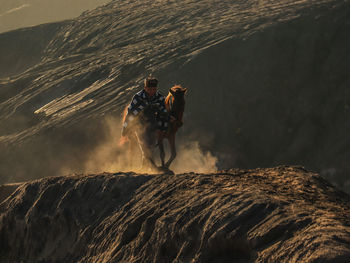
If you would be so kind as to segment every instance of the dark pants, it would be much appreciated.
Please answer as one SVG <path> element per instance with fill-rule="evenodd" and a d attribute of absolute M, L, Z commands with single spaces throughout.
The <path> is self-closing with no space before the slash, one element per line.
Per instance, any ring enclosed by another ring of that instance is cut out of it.
<path fill-rule="evenodd" d="M 137 134 L 138 139 L 142 153 L 142 166 L 146 168 L 154 168 L 157 166 L 156 165 L 153 159 L 153 150 L 156 145 L 157 141 L 156 134 L 156 130 L 154 126 L 152 125 L 147 125 L 143 131 L 138 131 Z"/>

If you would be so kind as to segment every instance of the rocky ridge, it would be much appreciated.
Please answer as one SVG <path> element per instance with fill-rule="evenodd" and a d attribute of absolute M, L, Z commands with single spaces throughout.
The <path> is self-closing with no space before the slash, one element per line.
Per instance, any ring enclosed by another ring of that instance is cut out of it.
<path fill-rule="evenodd" d="M 299 167 L 282 167 L 248 170 L 233 169 L 212 174 L 201 174 L 155 175 L 128 173 L 112 173 L 46 178 L 21 184 L 0 206 L 0 230 L 1 262 L 95 262 L 297 262 L 347 262 L 350 255 L 350 197 L 336 189 L 318 175 Z"/>

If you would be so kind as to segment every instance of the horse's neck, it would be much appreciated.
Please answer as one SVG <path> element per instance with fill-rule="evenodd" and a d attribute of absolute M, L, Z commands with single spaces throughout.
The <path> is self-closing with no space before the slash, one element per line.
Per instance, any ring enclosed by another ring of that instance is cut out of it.
<path fill-rule="evenodd" d="M 168 98 L 168 107 L 167 107 L 169 112 L 171 112 L 173 109 L 173 105 L 174 99 L 175 99 L 173 95 L 170 94 Z"/>
<path fill-rule="evenodd" d="M 185 106 L 184 100 L 182 101 L 176 100 L 174 97 L 174 100 L 172 104 L 171 112 L 176 116 L 178 120 L 182 121 L 182 118 L 184 110 L 184 104 Z"/>

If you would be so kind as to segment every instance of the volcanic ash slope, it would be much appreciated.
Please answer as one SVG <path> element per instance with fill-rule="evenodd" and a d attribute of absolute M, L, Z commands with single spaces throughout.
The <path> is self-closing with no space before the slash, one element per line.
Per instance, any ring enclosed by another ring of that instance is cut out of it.
<path fill-rule="evenodd" d="M 153 175 L 128 173 L 89 175 L 47 178 L 22 184 L 0 205 L 0 230 L 1 262 L 346 262 L 350 257 L 350 197 L 334 188 L 318 175 L 297 167 L 276 167 L 278 168 L 247 170 L 232 170 L 210 174 Z"/>
<path fill-rule="evenodd" d="M 113 2 L 85 13 L 76 19 L 18 30 L 0 34 L 0 122 L 5 124 L 0 126 L 0 183 L 11 183 L 41 178 L 48 174 L 61 175 L 61 169 L 77 172 L 85 172 L 92 153 L 109 139 L 120 137 L 120 115 L 135 93 L 141 89 L 144 77 L 151 73 L 159 78 L 160 90 L 165 96 L 172 85 L 180 84 L 188 88 L 183 126 L 178 133 L 177 141 L 196 142 L 219 158 L 219 168 L 240 167 L 249 168 L 274 166 L 280 164 L 300 164 L 322 172 L 344 187 L 349 173 L 350 143 L 349 137 L 350 87 L 350 2 L 346 0 L 187 0 L 179 1 L 127 0 Z M 109 130 L 111 119 L 116 120 L 111 134 Z"/>

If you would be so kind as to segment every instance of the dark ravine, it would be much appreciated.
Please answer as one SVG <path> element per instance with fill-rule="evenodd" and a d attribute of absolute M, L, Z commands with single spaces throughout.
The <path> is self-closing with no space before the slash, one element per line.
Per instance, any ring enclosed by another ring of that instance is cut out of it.
<path fill-rule="evenodd" d="M 52 177 L 24 183 L 4 201 L 0 205 L 0 262 L 267 262 L 346 262 L 350 256 L 350 196 L 336 189 L 318 175 L 299 167 L 282 166 L 274 168 L 246 170 L 233 169 L 211 174 L 202 174 L 190 173 L 171 176 L 128 173 L 110 173 L 90 175 L 78 175 L 62 177 Z"/>

